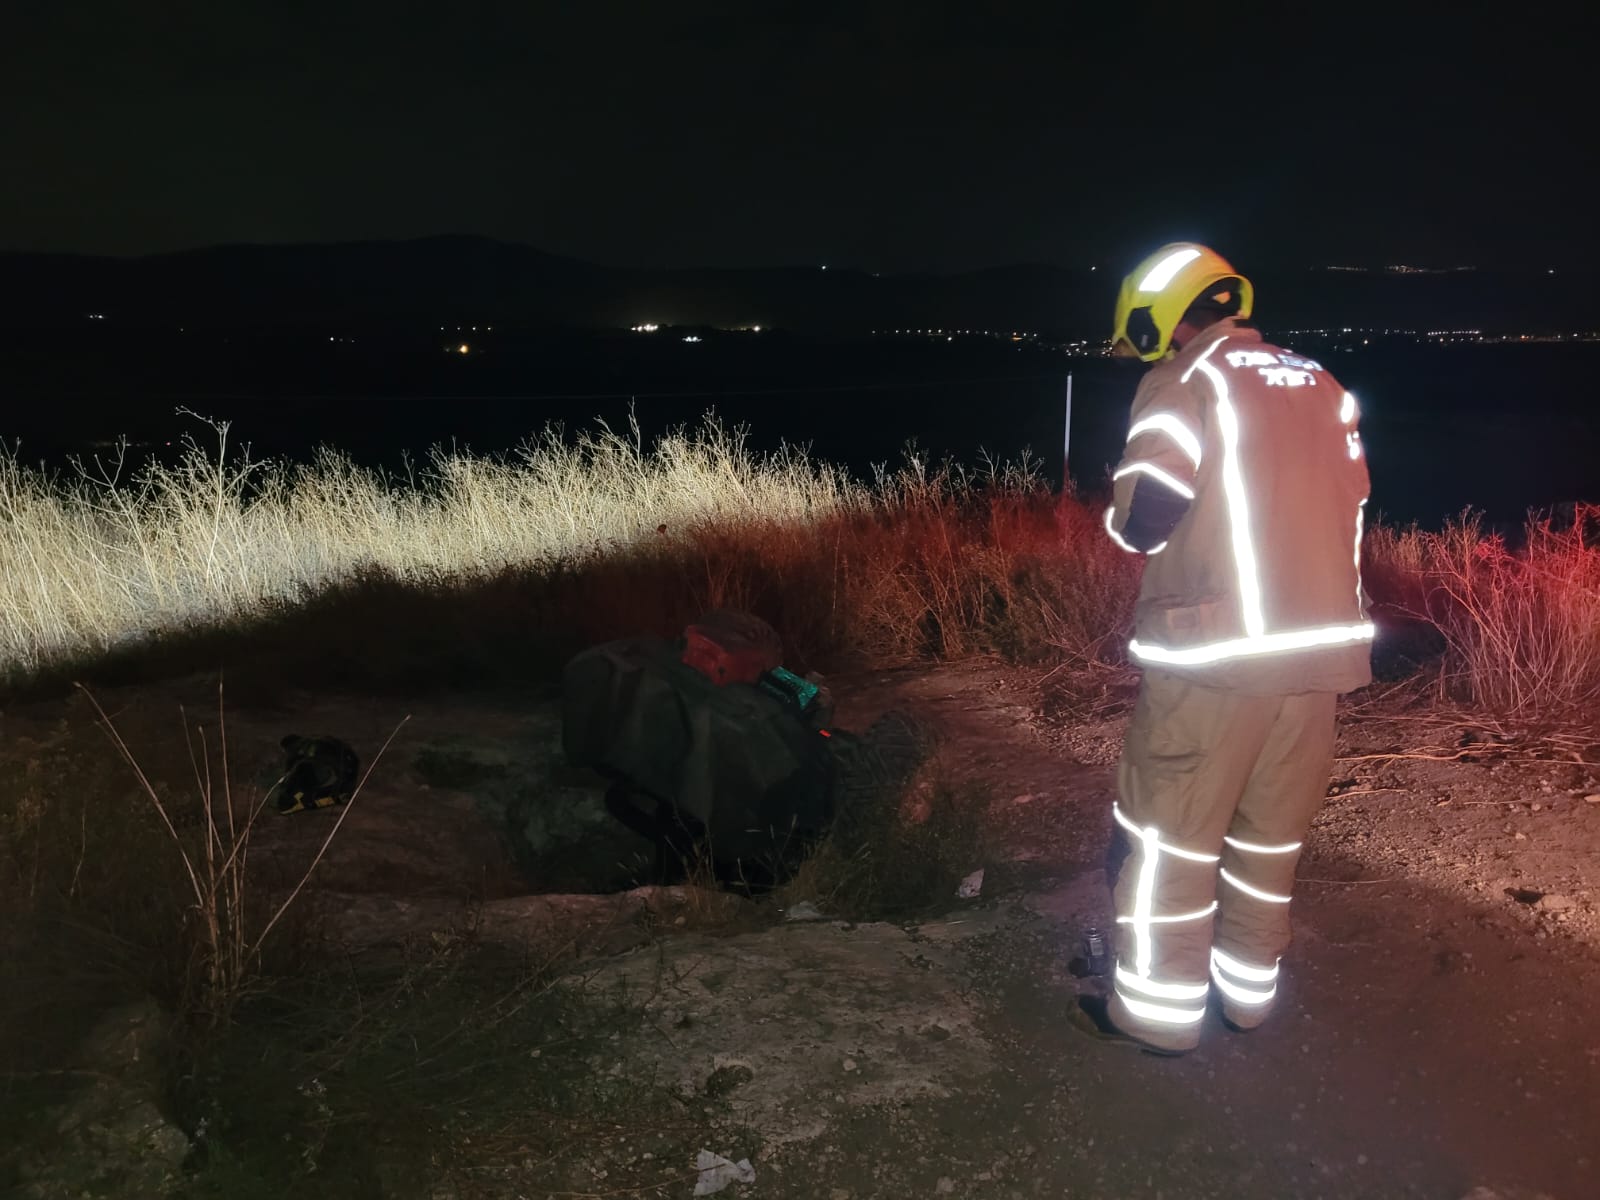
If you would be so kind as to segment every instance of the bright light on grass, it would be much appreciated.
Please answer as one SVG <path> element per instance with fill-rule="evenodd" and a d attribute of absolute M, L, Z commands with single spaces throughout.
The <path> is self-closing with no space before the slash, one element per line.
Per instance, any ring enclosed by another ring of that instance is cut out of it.
<path fill-rule="evenodd" d="M 216 448 L 190 442 L 175 465 L 150 464 L 129 480 L 99 462 L 51 476 L 0 455 L 0 663 L 0 675 L 26 673 L 68 656 L 102 650 L 157 633 L 258 616 L 375 569 L 418 584 L 466 581 L 513 568 L 540 569 L 630 547 L 704 525 L 735 526 L 747 521 L 808 522 L 864 509 L 870 497 L 834 468 L 792 451 L 763 456 L 748 449 L 743 434 L 710 419 L 695 430 L 670 433 L 647 447 L 637 434 L 600 429 L 568 440 L 552 429 L 502 459 L 436 450 L 414 480 L 397 480 L 358 466 L 339 451 L 323 450 L 305 466 L 253 461 L 227 446 L 227 426 L 219 426 Z"/>

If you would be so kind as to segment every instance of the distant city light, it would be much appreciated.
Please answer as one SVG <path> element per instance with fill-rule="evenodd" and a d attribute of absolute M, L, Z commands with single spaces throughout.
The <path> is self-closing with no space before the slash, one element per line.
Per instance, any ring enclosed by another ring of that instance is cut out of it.
<path fill-rule="evenodd" d="M 654 332 L 660 327 L 654 323 L 647 323 L 631 327 L 634 332 Z"/>
<path fill-rule="evenodd" d="M 458 353 L 465 355 L 469 353 L 469 345 L 465 343 L 459 345 L 458 349 Z"/>
<path fill-rule="evenodd" d="M 752 327 L 754 332 L 760 332 L 762 327 L 760 325 L 756 325 Z"/>
<path fill-rule="evenodd" d="M 694 335 L 687 335 L 682 340 L 687 343 L 697 343 L 701 341 L 701 337 Z"/>
<path fill-rule="evenodd" d="M 820 269 L 824 271 L 826 271 L 828 268 L 826 264 L 822 264 Z"/>
<path fill-rule="evenodd" d="M 1479 268 L 1474 265 L 1459 265 L 1452 267 L 1423 267 L 1401 264 L 1396 264 L 1378 268 L 1374 268 L 1352 265 L 1326 265 L 1320 268 L 1324 271 L 1369 274 L 1380 271 L 1392 274 L 1413 274 L 1436 275 L 1476 272 Z"/>

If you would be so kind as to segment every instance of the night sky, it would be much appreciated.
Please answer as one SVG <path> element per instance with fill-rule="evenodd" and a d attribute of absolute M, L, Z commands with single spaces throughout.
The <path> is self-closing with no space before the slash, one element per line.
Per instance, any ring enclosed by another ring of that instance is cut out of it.
<path fill-rule="evenodd" d="M 315 3 L 117 2 L 8 5 L 0 38 L 0 249 L 137 254 L 216 244 L 482 234 L 605 263 L 647 266 L 836 263 L 874 270 L 961 269 L 1022 261 L 1120 266 L 1166 238 L 1201 237 L 1250 262 L 1595 267 L 1592 74 L 1586 39 L 1551 16 L 1500 9 L 1492 27 L 1473 27 L 1465 9 L 1431 6 L 1433 18 L 1398 20 L 1395 8 L 1328 7 L 1325 22 L 1291 24 L 1240 6 L 1189 4 L 1177 19 L 1152 4 L 937 6 L 925 4 Z"/>

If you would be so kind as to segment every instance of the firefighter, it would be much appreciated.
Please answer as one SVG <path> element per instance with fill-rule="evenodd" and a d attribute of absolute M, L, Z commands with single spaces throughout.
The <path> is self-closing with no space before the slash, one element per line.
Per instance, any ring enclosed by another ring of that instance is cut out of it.
<path fill-rule="evenodd" d="M 1128 849 L 1113 880 L 1116 921 L 1114 986 L 1108 1003 L 1083 1002 L 1100 1034 L 1168 1055 L 1195 1048 L 1210 999 L 1231 1029 L 1252 1030 L 1270 1015 L 1290 930 L 1288 909 L 1301 842 L 1325 793 L 1332 763 L 1336 696 L 1370 683 L 1371 625 L 1360 585 L 1360 548 L 1368 483 L 1355 400 L 1319 362 L 1270 344 L 1252 324 L 1253 286 L 1212 249 L 1195 244 L 1172 244 L 1157 251 L 1124 280 L 1117 304 L 1114 352 L 1152 364 L 1137 390 L 1105 528 L 1121 548 L 1146 556 L 1130 656 L 1145 670 L 1137 705 L 1126 737 L 1113 816 Z"/>

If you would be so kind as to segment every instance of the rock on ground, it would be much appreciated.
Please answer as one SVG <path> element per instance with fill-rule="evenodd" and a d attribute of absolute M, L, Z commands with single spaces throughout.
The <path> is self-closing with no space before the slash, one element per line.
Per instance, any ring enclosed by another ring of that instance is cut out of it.
<path fill-rule="evenodd" d="M 685 1096 L 722 1095 L 768 1147 L 818 1138 L 849 1108 L 944 1097 L 990 1072 L 991 1056 L 973 999 L 962 984 L 960 943 L 987 927 L 980 913 L 970 920 L 907 929 L 887 924 L 807 923 L 728 938 L 686 936 L 610 961 L 588 977 L 584 986 L 601 995 L 624 994 L 643 1005 L 644 1020 L 594 1065 L 602 1073 L 620 1062 L 625 1073 L 670 1084 Z"/>
<path fill-rule="evenodd" d="M 180 1181 L 183 1163 L 191 1148 L 187 1135 L 168 1121 L 155 1102 L 159 1094 L 161 1049 L 166 1031 L 164 1017 L 151 1001 L 108 1012 L 81 1045 L 75 1059 L 89 1083 L 55 1113 L 54 1136 L 37 1145 L 32 1156 L 23 1165 L 23 1196 L 30 1200 L 68 1200 L 104 1196 L 156 1198 L 172 1194 Z"/>

